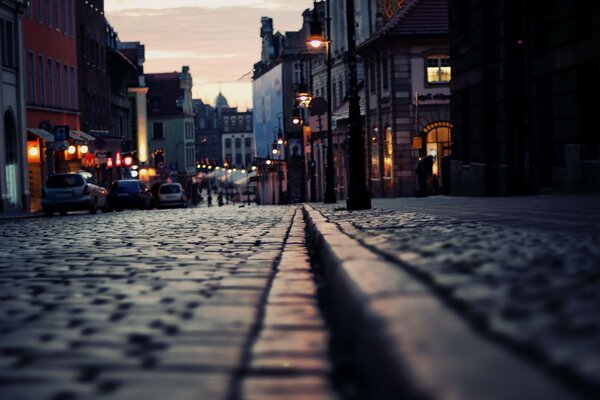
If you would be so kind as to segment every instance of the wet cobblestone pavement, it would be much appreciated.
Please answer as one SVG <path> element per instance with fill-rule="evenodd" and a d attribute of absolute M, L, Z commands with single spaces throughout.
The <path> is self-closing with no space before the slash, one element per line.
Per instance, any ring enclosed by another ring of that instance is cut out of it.
<path fill-rule="evenodd" d="M 564 232 L 525 229 L 476 222 L 477 216 L 465 221 L 449 217 L 428 214 L 427 203 L 421 202 L 421 212 L 406 212 L 406 203 L 414 209 L 413 199 L 404 204 L 400 198 L 393 201 L 375 201 L 373 210 L 354 212 L 343 211 L 339 206 L 317 206 L 317 209 L 349 235 L 383 256 L 409 269 L 424 280 L 474 326 L 518 351 L 527 355 L 544 368 L 548 368 L 588 393 L 600 391 L 600 236 L 591 234 L 574 235 L 571 226 Z"/>
<path fill-rule="evenodd" d="M 126 399 L 215 399 L 232 398 L 241 385 L 241 374 L 251 360 L 250 351 L 264 307 L 266 292 L 275 273 L 296 209 L 291 207 L 225 207 L 101 214 L 0 221 L 0 398 L 17 400 Z M 316 365 L 326 364 L 325 355 L 320 353 Z M 253 398 L 252 390 L 265 390 L 251 385 L 246 394 Z M 315 293 L 305 293 L 307 303 Z M 324 335 L 316 327 L 313 335 Z"/>

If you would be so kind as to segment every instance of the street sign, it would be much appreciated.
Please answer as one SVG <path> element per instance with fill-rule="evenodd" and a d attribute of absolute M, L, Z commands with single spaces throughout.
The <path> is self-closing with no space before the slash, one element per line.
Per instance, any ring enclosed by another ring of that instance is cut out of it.
<path fill-rule="evenodd" d="M 67 125 L 58 125 L 53 127 L 52 132 L 54 137 L 54 141 L 56 142 L 60 142 L 68 140 L 69 136 L 69 126 Z"/>

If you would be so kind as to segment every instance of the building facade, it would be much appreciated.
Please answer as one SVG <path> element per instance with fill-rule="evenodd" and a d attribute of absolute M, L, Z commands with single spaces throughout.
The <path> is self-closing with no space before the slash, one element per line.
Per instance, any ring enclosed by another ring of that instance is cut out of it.
<path fill-rule="evenodd" d="M 31 199 L 31 211 L 41 211 L 40 197 L 42 184 L 49 174 L 56 172 L 76 171 L 83 168 L 82 161 L 86 153 L 81 151 L 89 148 L 87 141 L 80 133 L 80 123 L 77 80 L 78 68 L 74 1 L 60 2 L 52 4 L 38 0 L 32 0 L 24 23 L 24 29 L 26 81 L 26 91 L 28 143 L 29 148 L 35 147 L 39 148 L 40 156 L 31 158 L 28 164 Z M 75 152 L 68 153 L 69 146 L 75 146 Z M 57 132 L 56 141 L 53 135 Z"/>
<path fill-rule="evenodd" d="M 23 40 L 23 13 L 29 12 L 24 1 L 1 1 L 0 6 L 0 26 L 3 40 L 0 48 L 2 67 L 0 71 L 0 105 L 2 109 L 2 117 L 0 124 L 0 213 L 7 213 L 29 211 L 30 189 L 28 181 L 28 160 L 25 112 L 25 72 L 23 54 L 24 45 Z M 41 150 L 38 146 L 38 155 Z"/>
<path fill-rule="evenodd" d="M 596 3 L 570 2 L 541 2 L 533 0 L 518 2 L 500 1 L 494 2 L 449 0 L 451 45 L 451 55 L 453 67 L 452 96 L 453 143 L 452 150 L 452 193 L 458 195 L 514 195 L 532 193 L 591 191 L 600 191 L 600 136 L 595 126 L 596 94 L 600 88 L 600 54 L 597 50 L 600 44 L 600 5 Z"/>
<path fill-rule="evenodd" d="M 164 179 L 174 176 L 186 185 L 190 177 L 196 175 L 196 156 L 194 118 L 194 111 L 191 94 L 192 84 L 192 77 L 188 66 L 183 66 L 181 72 L 146 74 L 146 82 L 149 89 L 147 97 L 147 105 L 150 140 L 149 141 L 149 149 L 154 158 L 154 163 L 157 169 L 157 173 Z"/>
<path fill-rule="evenodd" d="M 421 156 L 430 155 L 434 157 L 433 176 L 429 192 L 440 190 L 445 177 L 442 170 L 442 158 L 451 155 L 450 85 L 451 76 L 449 50 L 447 0 L 409 0 L 397 4 L 397 8 L 388 14 L 382 9 L 381 26 L 359 48 L 365 62 L 366 129 L 369 188 L 374 197 L 414 196 L 417 189 L 415 166 Z"/>

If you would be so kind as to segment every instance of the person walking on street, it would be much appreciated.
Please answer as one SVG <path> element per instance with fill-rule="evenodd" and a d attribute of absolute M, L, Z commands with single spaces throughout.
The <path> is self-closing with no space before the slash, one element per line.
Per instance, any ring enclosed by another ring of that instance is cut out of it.
<path fill-rule="evenodd" d="M 415 197 L 426 197 L 428 194 L 428 182 L 432 176 L 434 159 L 432 155 L 428 155 L 421 158 L 418 162 L 415 171 L 417 176 L 418 184 L 418 190 Z"/>
<path fill-rule="evenodd" d="M 209 193 L 207 197 L 207 205 L 209 208 L 212 207 L 212 195 Z"/>

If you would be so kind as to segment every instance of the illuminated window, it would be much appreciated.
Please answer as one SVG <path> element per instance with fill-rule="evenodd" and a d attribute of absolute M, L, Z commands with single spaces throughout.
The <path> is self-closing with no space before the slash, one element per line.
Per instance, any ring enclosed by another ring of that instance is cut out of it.
<path fill-rule="evenodd" d="M 383 175 L 384 173 L 383 179 L 391 181 L 393 180 L 392 170 L 393 172 L 393 144 L 392 131 L 391 127 L 387 127 L 385 131 L 384 154 L 384 168 Z"/>
<path fill-rule="evenodd" d="M 448 56 L 440 55 L 436 55 L 427 57 L 427 82 L 432 84 L 449 83 L 451 78 L 451 73 L 450 60 Z"/>

